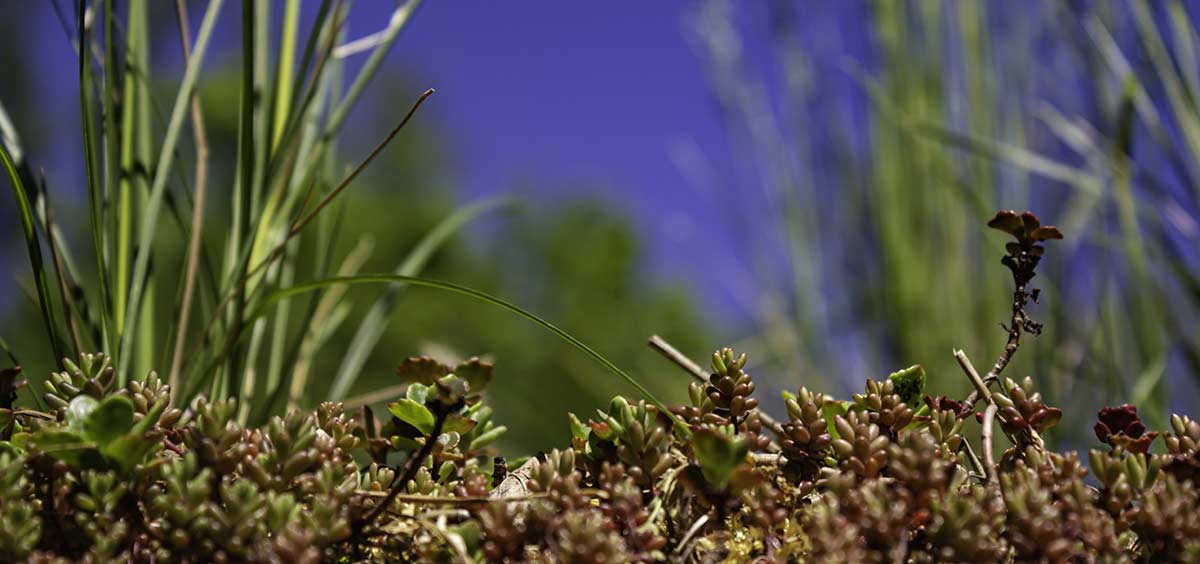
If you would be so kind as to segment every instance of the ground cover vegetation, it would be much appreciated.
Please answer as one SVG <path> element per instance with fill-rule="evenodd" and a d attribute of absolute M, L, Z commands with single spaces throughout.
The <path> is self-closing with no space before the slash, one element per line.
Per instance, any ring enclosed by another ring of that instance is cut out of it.
<path fill-rule="evenodd" d="M 367 60 L 347 82 L 339 54 L 348 2 L 325 0 L 303 40 L 297 2 L 285 2 L 278 49 L 271 44 L 269 3 L 206 3 L 196 30 L 183 1 L 176 12 L 185 67 L 169 110 L 157 117 L 148 79 L 150 2 L 130 0 L 124 20 L 112 0 L 82 3 L 62 23 L 76 36 L 92 262 L 86 269 L 66 244 L 46 183 L 6 124 L 0 157 L 17 206 L 32 275 L 28 288 L 57 368 L 29 383 L 10 349 L 11 366 L 0 372 L 0 561 L 352 562 L 359 561 L 656 562 L 662 561 L 1159 562 L 1200 560 L 1199 423 L 1181 414 L 1147 425 L 1134 405 L 1107 406 L 1094 417 L 1053 406 L 1034 379 L 1009 368 L 1036 337 L 1057 327 L 1034 318 L 1045 295 L 1033 281 L 1063 234 L 1029 212 L 997 211 L 985 225 L 1010 238 L 998 255 L 1008 275 L 971 287 L 1006 310 L 994 363 L 982 375 L 961 349 L 947 355 L 961 387 L 917 364 L 870 380 L 844 399 L 814 383 L 783 392 L 786 417 L 770 417 L 746 355 L 719 348 L 704 369 L 659 337 L 650 345 L 678 367 L 682 402 L 670 402 L 575 335 L 515 304 L 475 288 L 418 276 L 427 260 L 463 225 L 506 204 L 494 199 L 463 207 L 434 225 L 395 270 L 365 272 L 361 255 L 329 253 L 342 227 L 335 213 L 346 191 L 404 131 L 432 91 L 418 92 L 387 135 L 349 169 L 338 164 L 335 140 L 388 49 L 419 3 L 401 4 L 383 32 L 366 42 Z M 312 367 L 347 314 L 346 287 L 387 287 L 360 321 L 324 398 L 343 400 L 355 386 L 402 290 L 455 293 L 558 338 L 630 390 L 589 415 L 562 414 L 563 442 L 530 456 L 500 456 L 495 447 L 508 431 L 488 403 L 506 383 L 485 359 L 418 355 L 397 362 L 394 377 L 368 400 L 312 402 Z M 229 218 L 206 224 L 210 149 L 196 83 L 221 9 L 241 9 L 243 52 Z M 1060 423 L 1086 420 L 1095 438 L 1087 456 L 1055 450 L 1047 437 Z M 187 244 L 180 261 L 159 253 L 155 242 L 168 231 Z M 958 228 L 982 242 L 982 214 L 962 214 Z M 1137 396 L 1150 402 L 1161 387 L 1158 374 L 1147 374 Z M 908 239 L 885 229 L 890 252 L 901 253 Z M 192 170 L 183 172 L 184 131 L 191 132 Z M 976 141 L 933 131 L 956 144 L 979 148 Z M 987 342 L 983 330 L 959 336 Z"/>
<path fill-rule="evenodd" d="M 380 418 L 365 406 L 349 414 L 340 403 L 324 402 L 313 411 L 293 410 L 256 428 L 238 421 L 238 401 L 197 398 L 185 409 L 172 406 L 171 387 L 154 373 L 120 386 L 110 356 L 83 354 L 46 380 L 43 409 L 16 408 L 12 401 L 23 384 L 18 367 L 4 370 L 0 486 L 0 555 L 9 560 L 320 562 L 324 561 L 687 562 L 736 561 L 954 562 L 1193 561 L 1200 556 L 1200 491 L 1200 423 L 1174 414 L 1169 430 L 1149 431 L 1131 404 L 1102 409 L 1093 429 L 1101 446 L 1087 453 L 1095 486 L 1079 454 L 1049 450 L 1042 436 L 1062 420 L 1062 410 L 1046 404 L 1032 379 L 1001 376 L 1026 336 L 1042 331 L 1028 309 L 1042 294 L 1032 283 L 1049 241 L 1063 238 L 1057 227 L 1043 226 L 1033 214 L 1000 211 L 987 224 L 1012 236 L 1002 260 L 1014 284 L 1008 335 L 992 368 L 982 377 L 961 350 L 954 354 L 974 391 L 963 400 L 931 394 L 921 365 L 866 382 L 863 391 L 844 401 L 804 387 L 785 395 L 787 418 L 779 422 L 760 411 L 746 357 L 728 348 L 715 351 L 706 372 L 658 338 L 654 344 L 693 377 L 687 405 L 666 405 L 642 389 L 644 400 L 619 396 L 586 420 L 569 413 L 570 444 L 510 463 L 487 448 L 503 432 L 483 398 L 492 380 L 492 367 L 476 358 L 450 367 L 429 356 L 408 358 L 395 371 L 404 389 Z M 625 373 L 563 331 L 533 317 L 623 378 Z M 966 425 L 981 426 L 977 447 L 962 435 Z M 522 311 L 487 295 L 458 289 L 496 305 Z M 997 428 L 1010 445 L 995 457 Z"/>

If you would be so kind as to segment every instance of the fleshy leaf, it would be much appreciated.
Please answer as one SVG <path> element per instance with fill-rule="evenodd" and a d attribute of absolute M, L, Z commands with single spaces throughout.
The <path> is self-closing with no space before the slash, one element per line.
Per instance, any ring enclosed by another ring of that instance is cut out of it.
<path fill-rule="evenodd" d="M 847 413 L 850 402 L 845 401 L 827 400 L 822 407 L 822 416 L 826 421 L 829 434 L 835 439 L 840 438 L 840 435 L 836 429 L 835 422 L 836 417 Z"/>
<path fill-rule="evenodd" d="M 900 396 L 905 403 L 914 408 L 918 405 L 923 392 L 926 381 L 926 373 L 921 365 L 915 365 L 908 368 L 890 374 L 888 378 L 894 382 L 895 393 Z"/>
<path fill-rule="evenodd" d="M 610 440 L 615 434 L 609 424 L 605 422 L 597 422 L 589 421 L 589 425 L 591 429 L 591 435 L 603 440 Z"/>
<path fill-rule="evenodd" d="M 507 427 L 500 425 L 486 431 L 474 438 L 468 446 L 468 450 L 473 451 L 483 448 L 490 444 L 503 435 L 507 431 Z"/>
<path fill-rule="evenodd" d="M 457 432 L 451 431 L 440 434 L 437 440 L 442 444 L 444 450 L 451 450 L 458 446 L 462 436 Z"/>
<path fill-rule="evenodd" d="M 452 414 L 448 416 L 443 424 L 442 433 L 457 432 L 455 433 L 464 434 L 469 432 L 476 427 L 477 423 L 473 420 L 456 414 Z"/>
<path fill-rule="evenodd" d="M 1036 240 L 1062 239 L 1063 237 L 1060 231 L 1055 226 L 1044 226 L 1038 228 L 1031 233 L 1030 237 Z"/>
<path fill-rule="evenodd" d="M 102 461 L 93 444 L 88 443 L 78 434 L 67 431 L 46 431 L 34 435 L 31 442 L 34 447 L 43 452 L 76 468 L 102 466 Z"/>
<path fill-rule="evenodd" d="M 406 398 L 411 400 L 420 404 L 424 404 L 428 398 L 429 386 L 418 383 L 414 383 L 409 385 L 406 391 Z"/>
<path fill-rule="evenodd" d="M 432 357 L 411 357 L 404 360 L 396 370 L 397 376 L 404 382 L 413 382 L 431 386 L 434 381 L 450 372 L 450 368 L 442 364 Z"/>
<path fill-rule="evenodd" d="M 84 421 L 83 426 L 84 436 L 102 448 L 106 445 L 129 432 L 133 426 L 134 405 L 130 399 L 124 396 L 112 395 L 99 402 Z"/>
<path fill-rule="evenodd" d="M 575 414 L 569 412 L 568 416 L 570 428 L 573 437 L 576 438 L 586 440 L 591 430 L 581 422 Z"/>
<path fill-rule="evenodd" d="M 394 436 L 390 439 L 392 447 L 397 450 L 416 450 L 421 447 L 421 443 L 411 438 L 399 436 Z"/>
<path fill-rule="evenodd" d="M 471 392 L 477 394 L 483 391 L 492 378 L 493 366 L 480 360 L 479 358 L 471 358 L 455 367 L 451 373 L 465 380 L 468 384 Z"/>
<path fill-rule="evenodd" d="M 717 490 L 724 489 L 736 469 L 745 461 L 749 446 L 744 439 L 731 437 L 719 431 L 709 428 L 700 428 L 693 434 L 692 444 L 697 461 L 707 482 Z"/>
<path fill-rule="evenodd" d="M 428 434 L 432 432 L 435 419 L 432 413 L 423 405 L 407 398 L 402 398 L 394 402 L 387 405 L 389 412 L 402 421 L 411 425 L 419 430 L 424 434 Z"/>
<path fill-rule="evenodd" d="M 988 221 L 987 226 L 996 229 L 1000 230 L 1015 236 L 1019 236 L 1019 234 L 1023 228 L 1023 222 L 1021 218 L 1015 211 L 1009 210 L 999 210 L 992 219 Z"/>

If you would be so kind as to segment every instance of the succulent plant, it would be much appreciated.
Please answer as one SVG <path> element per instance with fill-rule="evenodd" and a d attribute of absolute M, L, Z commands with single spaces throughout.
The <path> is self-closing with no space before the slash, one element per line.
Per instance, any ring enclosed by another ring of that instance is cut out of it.
<path fill-rule="evenodd" d="M 788 479 L 798 484 L 811 484 L 818 478 L 820 470 L 829 454 L 832 437 L 828 431 L 828 424 L 824 417 L 825 398 L 823 394 L 811 392 L 802 386 L 795 396 L 787 398 L 785 402 L 789 418 L 783 425 L 783 435 L 781 439 L 782 454 L 788 460 L 783 469 Z"/>
<path fill-rule="evenodd" d="M 704 390 L 705 397 L 713 404 L 713 414 L 726 418 L 736 431 L 740 429 L 746 418 L 758 406 L 758 400 L 751 397 L 755 389 L 755 385 L 750 375 L 744 371 L 747 360 L 746 354 L 736 355 L 732 348 L 724 348 L 712 354 L 712 373 Z"/>
<path fill-rule="evenodd" d="M 54 398 L 67 399 L 66 410 L 43 413 L 26 409 L 4 411 L 9 437 L 0 441 L 0 560 L 39 562 L 108 560 L 204 562 L 453 561 L 531 562 L 790 561 L 869 562 L 1025 561 L 1062 562 L 1193 561 L 1200 557 L 1200 492 L 1200 423 L 1173 415 L 1163 455 L 1148 452 L 1156 433 L 1147 429 L 1130 405 L 1102 410 L 1094 431 L 1106 447 L 1088 453 L 1097 488 L 1091 488 L 1078 455 L 1050 451 L 1040 436 L 1061 420 L 1061 411 L 1046 404 L 1029 379 L 1005 381 L 994 395 L 1000 426 L 1013 441 L 1001 463 L 976 461 L 966 452 L 970 402 L 926 395 L 919 414 L 908 403 L 925 389 L 916 367 L 867 383 L 864 392 L 842 402 L 803 387 L 784 397 L 788 415 L 778 431 L 778 449 L 768 450 L 744 357 L 719 350 L 710 382 L 690 387 L 691 406 L 670 408 L 687 427 L 645 402 L 618 397 L 586 424 L 570 416 L 571 445 L 535 455 L 510 472 L 502 456 L 489 460 L 486 445 L 503 431 L 471 385 L 487 383 L 477 363 L 450 368 L 422 358 L 405 363 L 400 373 L 411 380 L 381 426 L 366 408 L 351 415 L 332 402 L 270 418 L 259 428 L 246 425 L 235 401 L 195 400 L 187 414 L 170 407 L 170 389 L 153 373 L 118 390 L 107 384 L 105 357 L 95 356 L 56 377 Z"/>
<path fill-rule="evenodd" d="M 1013 236 L 1016 242 L 1006 243 L 1007 254 L 1001 262 L 1012 271 L 1018 286 L 1025 286 L 1034 275 L 1034 270 L 1045 250 L 1041 243 L 1048 240 L 1062 239 L 1062 233 L 1054 226 L 1042 226 L 1039 219 L 1031 211 L 1020 214 L 1010 211 L 1000 211 L 987 223 L 988 227 L 1003 231 Z"/>
<path fill-rule="evenodd" d="M 1149 562 L 1191 562 L 1200 558 L 1200 514 L 1195 511 L 1200 499 L 1192 482 L 1180 482 L 1170 475 L 1165 475 L 1163 480 L 1159 480 L 1142 496 L 1141 503 L 1129 511 L 1130 528 L 1137 536 L 1143 560 Z"/>
<path fill-rule="evenodd" d="M 1119 447 L 1134 453 L 1143 454 L 1148 451 L 1153 440 L 1158 436 L 1158 432 L 1149 432 L 1138 416 L 1136 407 L 1126 404 L 1118 407 L 1104 407 L 1099 411 L 1098 420 L 1094 427 L 1094 431 L 1099 441 L 1107 443 L 1115 448 Z"/>
<path fill-rule="evenodd" d="M 852 411 L 844 415 L 838 415 L 834 417 L 835 427 L 839 434 L 839 438 L 833 440 L 831 444 L 833 450 L 840 462 L 841 468 L 861 478 L 873 478 L 879 476 L 888 461 L 888 447 L 890 440 L 881 431 L 879 426 L 870 422 L 868 413 Z"/>
<path fill-rule="evenodd" d="M 826 503 L 814 504 L 805 519 L 804 534 L 810 544 L 807 555 L 813 562 L 842 563 L 847 564 L 869 562 L 866 544 L 858 527 L 841 513 L 839 504 L 832 500 Z"/>
<path fill-rule="evenodd" d="M 919 561 L 936 562 L 1000 562 L 1008 547 L 1002 534 L 1005 511 L 1003 503 L 983 486 L 968 486 L 964 491 L 949 491 L 934 495 L 930 502 L 931 512 L 921 537 L 923 548 Z"/>
<path fill-rule="evenodd" d="M 877 382 L 871 379 L 867 379 L 865 393 L 854 395 L 852 409 L 866 413 L 870 422 L 880 427 L 890 439 L 895 440 L 901 430 L 911 422 L 914 416 L 913 410 L 902 400 L 900 395 L 896 393 L 896 380 L 889 379 Z"/>
<path fill-rule="evenodd" d="M 617 564 L 628 562 L 627 552 L 622 539 L 611 527 L 611 523 L 604 519 L 597 519 L 595 512 L 584 510 L 577 510 L 566 513 L 555 537 L 557 552 L 555 561 L 572 564 Z"/>
<path fill-rule="evenodd" d="M 57 411 L 60 417 L 64 417 L 71 400 L 80 395 L 86 395 L 98 400 L 105 396 L 115 379 L 115 373 L 111 364 L 111 357 L 106 355 L 85 353 L 80 355 L 78 364 L 68 359 L 63 359 L 64 371 L 52 373 L 44 385 L 46 389 L 44 399 L 49 406 Z"/>
<path fill-rule="evenodd" d="M 31 496 L 32 490 L 30 483 L 26 476 L 25 460 L 6 452 L 0 452 L 0 560 L 16 562 L 27 558 L 38 544 L 42 530 L 42 523 L 39 515 L 41 508 L 39 502 Z"/>
<path fill-rule="evenodd" d="M 670 446 L 668 430 L 660 419 L 658 409 L 642 400 L 632 405 L 625 398 L 618 396 L 611 401 L 608 411 L 596 411 L 601 421 L 589 421 L 586 440 L 579 449 L 581 454 L 589 463 L 593 472 L 598 472 L 604 463 L 621 463 L 640 486 L 647 487 L 666 471 L 672 461 L 667 452 Z"/>

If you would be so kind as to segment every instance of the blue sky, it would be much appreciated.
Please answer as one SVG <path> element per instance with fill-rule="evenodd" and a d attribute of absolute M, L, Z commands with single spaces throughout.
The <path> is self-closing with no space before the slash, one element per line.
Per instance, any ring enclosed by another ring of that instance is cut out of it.
<path fill-rule="evenodd" d="M 448 142 L 447 163 L 463 199 L 517 190 L 537 203 L 567 197 L 600 197 L 629 213 L 645 231 L 656 272 L 673 278 L 697 280 L 698 263 L 716 247 L 731 253 L 730 240 L 703 227 L 714 222 L 718 196 L 681 172 L 673 155 L 704 156 L 716 172 L 728 167 L 726 136 L 685 22 L 695 3 L 682 0 L 619 3 L 589 10 L 583 4 L 550 0 L 525 0 L 518 2 L 424 2 L 396 42 L 380 73 L 386 78 L 402 77 L 416 88 L 431 87 L 437 90 L 418 118 L 437 129 Z M 27 16 L 0 22 L 0 33 L 18 33 L 27 44 L 37 45 L 38 68 L 54 72 L 37 72 L 22 88 L 31 89 L 41 122 L 34 124 L 21 115 L 13 116 L 37 162 L 45 167 L 52 186 L 82 186 L 76 55 L 48 2 L 30 7 Z M 379 137 L 419 92 L 395 101 L 395 116 L 366 115 L 357 109 L 345 134 L 348 161 Z M 226 1 L 206 69 L 238 63 L 240 9 Z M 356 1 L 347 25 L 349 38 L 358 38 L 385 27 L 395 4 L 387 0 Z M 176 30 L 158 31 L 156 60 L 179 67 Z M 304 2 L 302 19 L 309 22 L 320 4 Z M 203 3 L 192 2 L 193 27 L 197 26 Z M 0 97 L 11 92 L 0 83 Z M 711 285 L 703 292 L 722 292 Z"/>

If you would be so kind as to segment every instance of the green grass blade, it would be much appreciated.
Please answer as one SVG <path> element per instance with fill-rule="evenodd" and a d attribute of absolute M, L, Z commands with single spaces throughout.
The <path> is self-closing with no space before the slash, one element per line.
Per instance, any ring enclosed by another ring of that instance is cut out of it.
<path fill-rule="evenodd" d="M 277 147 L 291 108 L 295 53 L 300 12 L 300 0 L 287 0 L 283 17 L 283 23 L 279 51 L 279 59 L 274 87 L 275 93 L 273 129 L 271 141 L 272 150 Z"/>
<path fill-rule="evenodd" d="M 329 401 L 339 401 L 349 392 L 367 359 L 384 332 L 397 296 L 404 285 L 395 284 L 389 286 L 383 295 L 379 297 L 360 324 L 341 363 L 328 397 Z M 425 235 L 393 273 L 410 277 L 417 275 L 435 251 L 462 227 L 481 215 L 515 203 L 511 198 L 497 198 L 479 201 L 464 207 L 444 219 Z"/>
<path fill-rule="evenodd" d="M 306 317 L 304 325 L 307 329 L 303 334 L 294 368 L 291 372 L 288 400 L 289 408 L 297 408 L 307 387 L 309 371 L 317 352 L 349 312 L 349 307 L 341 303 L 346 287 L 340 286 L 323 293 L 313 308 L 311 314 Z M 372 239 L 365 237 L 358 241 L 355 247 L 345 258 L 337 271 L 336 276 L 350 276 L 356 274 L 371 253 L 374 245 Z"/>
<path fill-rule="evenodd" d="M 59 340 L 56 329 L 58 325 L 54 311 L 50 303 L 50 292 L 35 224 L 35 220 L 25 187 L 7 149 L 0 143 L 0 162 L 7 172 L 18 206 L 24 236 L 36 284 L 39 305 L 56 363 L 61 363 L 63 347 Z"/>
<path fill-rule="evenodd" d="M 1200 160 L 1200 116 L 1194 104 L 1195 92 L 1190 92 L 1176 71 L 1164 39 L 1155 22 L 1150 5 L 1142 2 L 1130 2 L 1140 37 L 1159 80 L 1162 84 L 1170 106 L 1177 117 L 1176 122 L 1186 146 L 1193 161 Z"/>
<path fill-rule="evenodd" d="M 129 323 L 136 324 L 143 288 L 147 281 L 147 275 L 156 225 L 160 212 L 175 150 L 196 82 L 223 0 L 212 0 L 208 6 L 197 37 L 192 56 L 187 63 L 185 73 L 174 103 L 144 214 L 139 237 L 139 248 L 143 250 L 137 255 L 131 280 L 129 306 L 125 316 Z M 120 350 L 123 356 L 131 351 L 132 341 L 131 336 L 137 329 L 131 325 L 121 338 Z M 126 382 L 128 363 L 119 364 L 118 382 Z"/>
<path fill-rule="evenodd" d="M 119 129 L 120 135 L 119 150 L 119 179 L 116 184 L 117 189 L 116 240 L 117 251 L 113 266 L 115 270 L 114 291 L 114 329 L 117 336 L 124 333 L 129 284 L 129 268 L 131 263 L 133 227 L 135 220 L 134 204 L 136 189 L 134 185 L 135 163 L 138 158 L 137 143 L 140 130 L 138 120 L 146 111 L 140 102 L 140 86 L 149 70 L 146 66 L 148 59 L 143 41 L 146 37 L 146 6 L 144 0 L 130 1 L 128 18 L 122 93 L 122 117 Z M 115 70 L 115 57 L 110 57 L 110 63 Z"/>
<path fill-rule="evenodd" d="M 1102 178 L 1085 170 L 1065 164 L 1021 147 L 1001 142 L 980 138 L 952 130 L 942 125 L 931 123 L 923 123 L 911 128 L 916 132 L 951 146 L 959 148 L 973 154 L 1008 163 L 1027 171 L 1071 186 L 1095 195 L 1101 194 Z"/>
<path fill-rule="evenodd" d="M 477 290 L 456 284 L 420 277 L 389 274 L 367 274 L 347 277 L 338 277 L 306 283 L 278 290 L 269 295 L 255 312 L 249 317 L 248 321 L 261 317 L 278 301 L 306 293 L 344 284 L 348 285 L 365 284 L 391 284 L 400 283 L 441 290 L 462 295 L 506 310 L 530 321 L 552 333 L 592 358 L 608 371 L 617 376 L 636 390 L 666 414 L 672 417 L 682 430 L 688 429 L 687 424 L 671 413 L 667 406 L 640 383 L 605 357 L 572 335 L 546 320 L 512 303 Z"/>
<path fill-rule="evenodd" d="M 93 72 L 89 57 L 88 27 L 85 22 L 86 3 L 81 3 L 78 12 L 79 46 L 78 44 L 82 131 L 86 179 L 88 188 L 91 236 L 97 263 L 97 277 L 102 301 L 101 312 L 103 343 L 106 349 L 112 350 L 112 315 L 113 299 L 109 284 L 108 228 L 105 223 L 105 208 L 108 204 L 108 195 L 103 186 L 99 175 L 95 143 Z"/>

